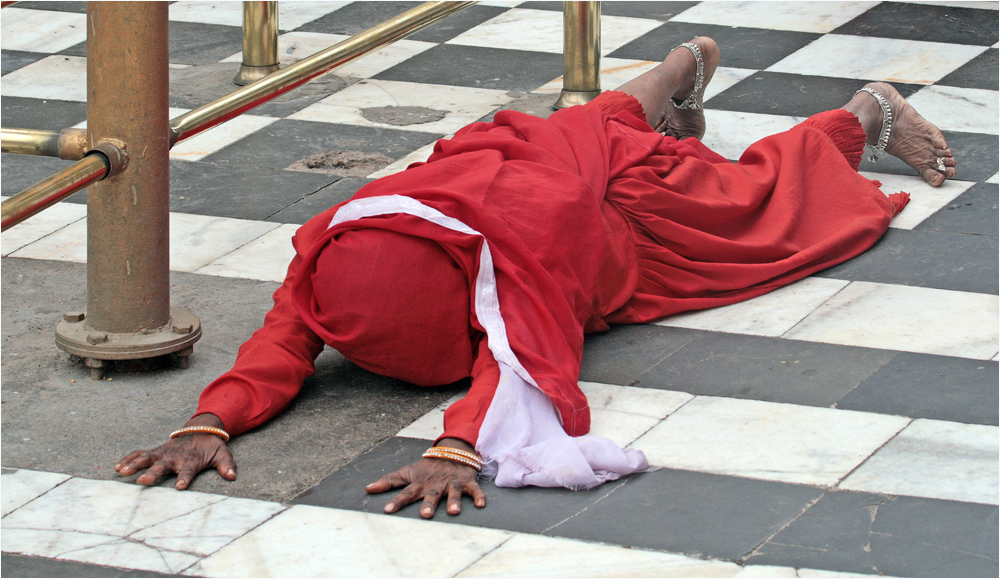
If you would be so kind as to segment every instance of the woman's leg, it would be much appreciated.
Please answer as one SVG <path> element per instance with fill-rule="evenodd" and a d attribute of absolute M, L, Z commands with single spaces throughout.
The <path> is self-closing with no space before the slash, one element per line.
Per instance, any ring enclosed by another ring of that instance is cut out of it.
<path fill-rule="evenodd" d="M 705 131 L 704 114 L 702 108 L 679 109 L 670 102 L 673 98 L 679 102 L 687 99 L 695 88 L 697 64 L 693 51 L 680 46 L 669 54 L 663 62 L 655 68 L 622 85 L 614 90 L 629 94 L 636 98 L 642 106 L 647 121 L 654 129 L 679 139 L 689 137 L 701 138 Z M 698 46 L 703 60 L 703 86 L 697 97 L 700 105 L 704 89 L 712 78 L 720 60 L 720 52 L 716 43 L 710 37 L 697 37 L 690 42 Z"/>
<path fill-rule="evenodd" d="M 892 122 L 886 152 L 900 159 L 918 171 L 922 178 L 933 186 L 939 186 L 948 178 L 954 178 L 956 174 L 956 162 L 940 130 L 920 116 L 890 84 L 877 82 L 865 85 L 887 99 L 892 116 Z M 859 92 L 842 109 L 850 112 L 858 118 L 867 136 L 869 145 L 877 145 L 883 125 L 883 111 L 877 99 L 868 92 Z"/>

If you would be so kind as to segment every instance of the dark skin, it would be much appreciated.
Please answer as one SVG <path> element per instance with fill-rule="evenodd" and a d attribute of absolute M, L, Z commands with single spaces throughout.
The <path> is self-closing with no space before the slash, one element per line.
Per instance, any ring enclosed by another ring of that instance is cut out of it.
<path fill-rule="evenodd" d="M 477 472 L 471 467 L 445 459 L 422 458 L 415 463 L 388 474 L 366 487 L 366 493 L 377 494 L 400 488 L 404 489 L 385 505 L 385 513 L 394 513 L 408 505 L 423 499 L 420 514 L 425 519 L 432 518 L 442 497 L 447 500 L 446 512 L 451 515 L 460 515 L 462 495 L 471 495 L 475 507 L 482 508 L 486 506 L 486 495 L 477 482 Z M 218 435 L 197 433 L 179 436 L 152 450 L 136 450 L 122 458 L 114 467 L 120 476 L 130 476 L 146 469 L 135 481 L 140 484 L 152 485 L 166 475 L 177 474 L 176 489 L 184 491 L 201 471 L 214 467 L 225 480 L 236 480 L 236 464 L 226 443 Z M 201 414 L 188 421 L 184 426 L 208 426 L 223 428 L 223 422 L 214 414 Z M 460 439 L 446 438 L 439 441 L 435 446 L 445 446 L 475 452 L 473 447 Z"/>

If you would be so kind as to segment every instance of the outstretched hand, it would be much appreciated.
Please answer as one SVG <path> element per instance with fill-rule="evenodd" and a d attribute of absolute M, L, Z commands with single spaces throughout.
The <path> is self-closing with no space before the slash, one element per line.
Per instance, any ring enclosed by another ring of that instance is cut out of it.
<path fill-rule="evenodd" d="M 185 490 L 197 474 L 210 467 L 214 467 L 224 479 L 231 481 L 236 480 L 236 465 L 231 452 L 224 441 L 218 436 L 212 434 L 196 433 L 177 437 L 152 450 L 136 450 L 122 458 L 114 467 L 119 476 L 130 476 L 144 469 L 148 469 L 135 480 L 138 484 L 151 485 L 167 474 L 177 474 L 176 489 Z M 222 428 L 222 420 L 211 414 L 202 414 L 191 419 L 185 426 L 211 426 Z"/>
<path fill-rule="evenodd" d="M 433 517 L 436 508 L 442 497 L 447 497 L 447 514 L 458 515 L 461 511 L 462 496 L 466 494 L 471 496 L 476 507 L 483 508 L 486 504 L 486 495 L 477 482 L 477 471 L 472 467 L 448 460 L 437 458 L 422 458 L 415 463 L 384 476 L 377 481 L 368 485 L 365 489 L 368 494 L 378 494 L 397 488 L 406 487 L 385 505 L 385 513 L 395 513 L 407 505 L 422 499 L 423 503 L 420 510 L 420 516 L 426 519 Z M 441 439 L 437 446 L 447 446 L 464 450 L 475 450 L 461 439 Z"/>

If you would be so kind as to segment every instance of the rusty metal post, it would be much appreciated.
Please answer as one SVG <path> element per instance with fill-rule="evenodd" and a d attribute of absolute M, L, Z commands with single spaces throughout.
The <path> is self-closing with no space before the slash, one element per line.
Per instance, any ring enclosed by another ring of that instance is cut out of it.
<path fill-rule="evenodd" d="M 278 1 L 243 1 L 243 47 L 241 68 L 233 80 L 235 84 L 242 86 L 257 80 L 279 69 L 278 46 Z"/>
<path fill-rule="evenodd" d="M 565 1 L 564 6 L 564 64 L 563 89 L 553 108 L 558 109 L 580 104 L 585 104 L 600 94 L 600 1 Z"/>
<path fill-rule="evenodd" d="M 111 167 L 108 177 L 88 187 L 88 293 L 86 313 L 67 314 L 56 330 L 56 345 L 86 360 L 97 378 L 103 373 L 104 361 L 147 358 L 178 352 L 186 352 L 201 335 L 200 321 L 191 313 L 169 305 L 169 211 L 168 24 L 168 3 L 158 2 L 90 2 L 87 6 L 88 143 L 108 157 Z"/>

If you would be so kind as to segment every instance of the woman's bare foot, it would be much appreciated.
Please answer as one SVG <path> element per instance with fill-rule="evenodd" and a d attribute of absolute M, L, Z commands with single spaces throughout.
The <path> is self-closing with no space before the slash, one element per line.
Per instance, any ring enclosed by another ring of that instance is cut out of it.
<path fill-rule="evenodd" d="M 892 85 L 875 81 L 865 86 L 887 98 L 892 114 L 892 124 L 886 152 L 900 159 L 916 170 L 926 182 L 933 186 L 940 186 L 947 179 L 954 178 L 956 174 L 956 163 L 941 131 L 917 113 Z M 877 143 L 882 126 L 882 111 L 876 99 L 866 91 L 856 95 L 844 108 L 858 116 L 868 137 L 868 144 L 873 145 Z"/>
<path fill-rule="evenodd" d="M 704 36 L 695 38 L 690 42 L 699 47 L 703 61 L 703 83 L 695 96 L 698 107 L 679 108 L 673 104 L 667 104 L 660 120 L 654 127 L 657 131 L 680 140 L 689 137 L 700 139 L 705 135 L 706 125 L 703 104 L 705 89 L 713 77 L 721 57 L 720 49 L 713 39 Z M 697 66 L 693 52 L 684 47 L 678 47 L 674 52 L 683 53 L 690 72 L 672 96 L 672 100 L 678 105 L 690 97 L 695 89 Z"/>

